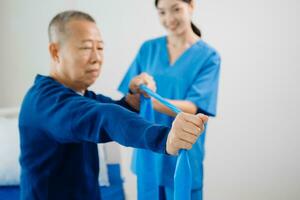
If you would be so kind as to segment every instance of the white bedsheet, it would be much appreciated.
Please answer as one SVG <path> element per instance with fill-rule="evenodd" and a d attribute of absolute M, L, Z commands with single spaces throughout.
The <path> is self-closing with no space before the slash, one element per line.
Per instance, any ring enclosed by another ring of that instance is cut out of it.
<path fill-rule="evenodd" d="M 18 122 L 17 118 L 8 118 L 0 117 L 0 185 L 18 185 L 20 181 L 19 179 L 20 175 L 20 169 L 19 162 L 18 162 L 20 150 L 19 145 L 19 141 Z"/>

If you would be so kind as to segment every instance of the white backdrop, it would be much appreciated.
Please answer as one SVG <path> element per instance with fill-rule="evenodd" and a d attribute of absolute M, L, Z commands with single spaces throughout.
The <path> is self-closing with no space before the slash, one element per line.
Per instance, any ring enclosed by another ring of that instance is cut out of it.
<path fill-rule="evenodd" d="M 197 8 L 193 20 L 200 26 L 205 40 L 218 49 L 222 58 L 222 66 L 218 110 L 218 117 L 210 120 L 206 142 L 207 151 L 205 165 L 205 200 L 286 200 L 300 200 L 300 165 L 298 115 L 300 111 L 300 80 L 298 76 L 299 71 L 300 26 L 300 2 L 296 0 L 231 0 L 227 1 L 207 0 L 197 0 Z M 58 11 L 73 8 L 89 12 L 96 18 L 105 41 L 105 59 L 101 79 L 92 87 L 97 91 L 116 98 L 121 97 L 116 89 L 122 77 L 135 55 L 142 41 L 165 33 L 160 26 L 154 5 L 154 0 L 109 1 L 91 0 L 55 0 L 47 2 L 36 0 L 1 0 L 0 5 L 1 38 L 0 55 L 0 107 L 18 106 L 26 90 L 31 84 L 36 73 L 47 74 L 49 59 L 47 49 L 47 26 L 50 20 Z M 122 148 L 123 173 L 125 180 L 128 199 L 134 199 L 135 193 L 134 179 L 129 170 L 130 149 Z"/>

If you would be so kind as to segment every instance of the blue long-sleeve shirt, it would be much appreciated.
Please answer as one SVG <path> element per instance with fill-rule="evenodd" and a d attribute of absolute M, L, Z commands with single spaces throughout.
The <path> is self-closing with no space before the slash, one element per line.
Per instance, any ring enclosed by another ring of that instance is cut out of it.
<path fill-rule="evenodd" d="M 90 91 L 86 91 L 83 97 L 74 91 L 64 86 L 50 77 L 38 75 L 33 85 L 27 93 L 23 101 L 19 118 L 20 141 L 21 153 L 20 157 L 21 171 L 21 199 L 40 199 L 44 200 L 49 199 L 54 200 L 64 199 L 97 200 L 101 199 L 98 183 L 99 164 L 97 147 L 96 143 L 115 141 L 123 145 L 138 148 L 145 148 L 156 152 L 165 153 L 165 148 L 167 137 L 169 131 L 168 127 L 152 124 L 139 117 L 136 113 L 129 111 L 130 107 L 123 99 L 116 101 L 102 95 L 97 95 Z"/>

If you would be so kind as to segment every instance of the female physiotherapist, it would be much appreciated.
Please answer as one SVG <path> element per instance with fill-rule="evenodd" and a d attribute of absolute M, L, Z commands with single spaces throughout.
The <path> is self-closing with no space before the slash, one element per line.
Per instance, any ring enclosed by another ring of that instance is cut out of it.
<path fill-rule="evenodd" d="M 216 50 L 202 40 L 200 30 L 192 23 L 191 18 L 194 8 L 194 0 L 156 0 L 155 5 L 157 9 L 161 23 L 167 31 L 167 36 L 156 38 L 145 42 L 141 47 L 135 59 L 131 65 L 119 87 L 119 90 L 124 93 L 128 93 L 128 86 L 132 78 L 142 76 L 153 76 L 157 87 L 157 93 L 185 112 L 192 113 L 204 113 L 210 116 L 216 116 L 216 106 L 220 65 L 220 58 Z M 173 199 L 173 179 L 177 157 L 162 155 L 143 150 L 138 149 L 134 151 L 133 165 L 133 169 L 137 176 L 138 192 L 138 199 L 166 199 L 170 200 Z M 203 169 L 204 149 L 205 133 L 203 133 L 191 150 L 188 151 L 193 176 L 191 198 L 194 200 L 202 200 L 203 176 Z M 155 122 L 170 126 L 173 120 L 174 113 L 166 107 L 154 100 L 152 101 L 155 111 Z"/>

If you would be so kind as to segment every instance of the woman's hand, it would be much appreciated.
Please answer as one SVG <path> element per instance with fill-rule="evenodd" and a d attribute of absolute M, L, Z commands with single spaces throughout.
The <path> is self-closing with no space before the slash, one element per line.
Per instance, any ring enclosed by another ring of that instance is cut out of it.
<path fill-rule="evenodd" d="M 142 93 L 144 96 L 149 97 L 145 92 L 141 91 L 139 87 L 140 87 L 141 84 L 145 84 L 148 88 L 155 92 L 156 90 L 156 84 L 153 78 L 153 77 L 148 74 L 144 72 L 137 76 L 136 76 L 130 81 L 129 88 L 130 91 L 135 94 L 136 93 Z"/>

